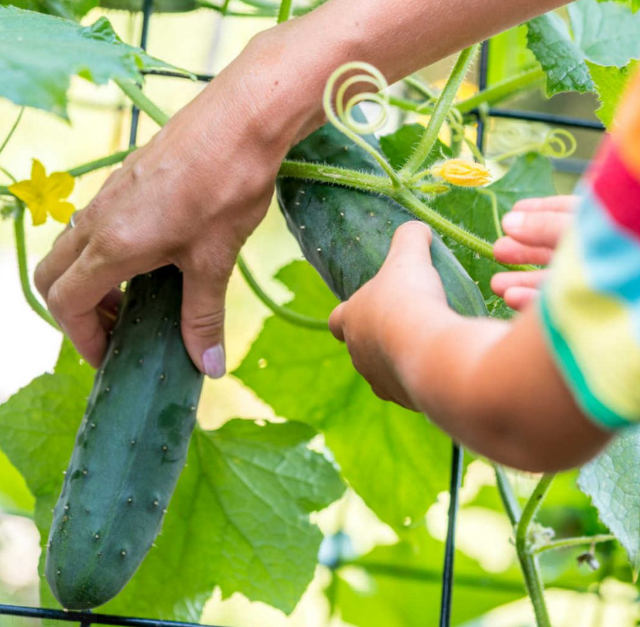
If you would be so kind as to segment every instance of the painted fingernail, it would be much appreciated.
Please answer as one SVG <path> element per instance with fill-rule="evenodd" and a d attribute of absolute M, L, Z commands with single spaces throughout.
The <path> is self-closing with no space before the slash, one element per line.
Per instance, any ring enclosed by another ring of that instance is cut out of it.
<path fill-rule="evenodd" d="M 505 230 L 516 230 L 521 227 L 523 223 L 525 218 L 524 213 L 516 211 L 511 211 L 504 216 L 502 220 L 502 225 Z"/>
<path fill-rule="evenodd" d="M 202 358 L 204 369 L 207 376 L 214 379 L 221 378 L 226 372 L 224 347 L 220 344 L 218 344 L 204 351 Z"/>

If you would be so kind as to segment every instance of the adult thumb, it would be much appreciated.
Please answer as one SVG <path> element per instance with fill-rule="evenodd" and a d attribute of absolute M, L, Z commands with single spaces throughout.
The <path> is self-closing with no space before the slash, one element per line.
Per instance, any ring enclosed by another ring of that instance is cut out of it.
<path fill-rule="evenodd" d="M 183 273 L 183 294 L 181 322 L 183 339 L 187 350 L 196 367 L 211 378 L 221 378 L 226 371 L 224 341 L 224 326 L 225 298 L 228 280 L 227 276 L 212 276 L 210 272 L 185 269 Z"/>

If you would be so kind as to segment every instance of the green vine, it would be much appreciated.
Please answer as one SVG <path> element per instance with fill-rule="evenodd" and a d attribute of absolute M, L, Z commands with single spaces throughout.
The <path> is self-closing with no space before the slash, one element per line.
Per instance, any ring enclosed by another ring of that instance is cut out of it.
<path fill-rule="evenodd" d="M 237 257 L 237 265 L 239 270 L 249 287 L 262 303 L 266 305 L 274 314 L 292 324 L 311 330 L 329 331 L 328 320 L 319 319 L 299 313 L 277 303 L 268 295 L 260 285 L 251 272 L 242 254 Z"/>
<path fill-rule="evenodd" d="M 21 121 L 26 107 L 22 107 L 19 112 L 17 117 L 0 147 L 0 155 L 2 153 L 13 136 Z"/>
<path fill-rule="evenodd" d="M 18 264 L 20 281 L 23 293 L 27 302 L 35 313 L 56 330 L 59 330 L 57 323 L 46 308 L 40 302 L 33 292 L 30 284 L 26 246 L 24 223 L 25 208 L 22 202 L 17 202 L 14 220 L 14 233 Z"/>
<path fill-rule="evenodd" d="M 426 130 L 414 151 L 400 171 L 400 177 L 404 179 L 409 178 L 418 171 L 430 153 L 437 140 L 439 132 L 447 118 L 452 107 L 453 101 L 479 47 L 475 45 L 462 51 L 459 56 L 445 87 L 437 101 L 433 110 Z"/>

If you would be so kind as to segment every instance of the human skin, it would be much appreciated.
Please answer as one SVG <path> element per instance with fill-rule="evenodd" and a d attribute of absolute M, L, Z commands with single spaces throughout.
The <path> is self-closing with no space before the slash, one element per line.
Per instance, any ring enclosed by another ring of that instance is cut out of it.
<path fill-rule="evenodd" d="M 331 0 L 317 10 L 260 34 L 197 98 L 181 110 L 148 144 L 134 153 L 109 178 L 94 200 L 77 216 L 75 228 L 66 230 L 37 268 L 34 281 L 54 317 L 87 361 L 96 368 L 105 353 L 110 317 L 101 313 L 118 305 L 118 284 L 163 265 L 174 264 L 184 272 L 182 331 L 187 350 L 197 367 L 213 378 L 224 375 L 224 307 L 226 287 L 238 253 L 246 239 L 264 217 L 271 198 L 279 165 L 290 147 L 323 123 L 322 94 L 327 77 L 343 63 L 356 60 L 372 63 L 392 82 L 471 44 L 564 3 L 557 0 L 411 0 Z"/>
<path fill-rule="evenodd" d="M 504 237 L 500 238 L 494 245 L 494 255 L 499 262 L 506 264 L 525 264 L 548 265 L 563 234 L 571 223 L 578 198 L 572 195 L 537 198 L 518 201 L 503 220 Z M 544 270 L 517 272 L 505 272 L 494 274 L 490 285 L 496 294 L 504 298 L 507 305 L 517 310 L 522 310 L 538 295 L 539 287 L 549 271 Z"/>
<path fill-rule="evenodd" d="M 576 404 L 548 350 L 534 302 L 530 302 L 513 322 L 461 317 L 448 306 L 440 278 L 432 264 L 429 249 L 431 234 L 429 227 L 419 222 L 410 222 L 397 229 L 387 260 L 378 274 L 347 301 L 336 308 L 330 317 L 330 328 L 336 338 L 346 342 L 355 367 L 369 382 L 377 396 L 424 413 L 465 446 L 499 463 L 530 472 L 553 472 L 580 465 L 596 455 L 611 437 L 587 419 Z M 529 222 L 541 234 L 546 232 L 541 222 Z M 510 255 L 521 254 L 514 239 Z M 530 236 L 526 241 L 536 244 L 540 241 Z M 551 212 L 557 225 L 558 212 Z"/>
<path fill-rule="evenodd" d="M 439 277 L 431 264 L 427 245 L 431 233 L 417 222 L 396 234 L 387 262 L 375 279 L 333 312 L 329 326 L 336 337 L 346 342 L 355 364 L 379 396 L 425 413 L 465 445 L 501 463 L 529 471 L 554 471 L 578 465 L 600 451 L 610 436 L 589 422 L 575 404 L 547 350 L 533 302 L 548 270 L 496 273 L 491 288 L 510 305 L 524 312 L 513 324 L 483 319 L 471 320 L 457 315 L 448 307 Z M 504 236 L 494 246 L 495 257 L 502 262 L 548 265 L 561 238 L 572 221 L 577 198 L 571 195 L 519 201 L 503 219 Z M 428 326 L 418 321 L 430 320 Z M 393 310 L 385 303 L 393 303 Z"/>

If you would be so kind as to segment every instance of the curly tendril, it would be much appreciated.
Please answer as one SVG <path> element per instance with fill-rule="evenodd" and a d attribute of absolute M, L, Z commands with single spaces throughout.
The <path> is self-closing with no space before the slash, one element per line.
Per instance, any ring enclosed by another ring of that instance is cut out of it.
<path fill-rule="evenodd" d="M 509 143 L 519 145 L 515 148 L 493 158 L 497 162 L 529 152 L 537 152 L 549 158 L 560 159 L 568 158 L 574 154 L 577 148 L 577 141 L 572 133 L 564 129 L 556 129 L 546 130 L 543 134 L 533 135 L 531 130 L 525 130 L 519 125 L 511 125 L 504 130 L 503 139 L 508 137 Z"/>
<path fill-rule="evenodd" d="M 550 158 L 562 159 L 567 158 L 573 155 L 577 148 L 577 141 L 574 135 L 565 129 L 554 129 L 548 133 L 544 141 L 540 147 L 541 154 Z"/>
<path fill-rule="evenodd" d="M 384 126 L 388 118 L 388 96 L 386 92 L 388 84 L 383 74 L 374 66 L 365 62 L 351 62 L 342 65 L 331 74 L 326 84 L 323 97 L 323 108 L 328 119 L 336 128 L 371 155 L 380 165 L 391 180 L 394 187 L 401 187 L 402 183 L 396 172 L 380 152 L 363 139 L 361 135 L 371 134 Z M 364 102 L 372 102 L 379 105 L 378 115 L 374 120 L 362 122 L 355 119 L 353 113 L 355 107 Z M 355 94 L 347 99 L 347 92 L 357 84 L 365 84 L 373 87 L 376 91 L 363 91 Z M 357 72 L 346 78 L 345 75 Z"/>

